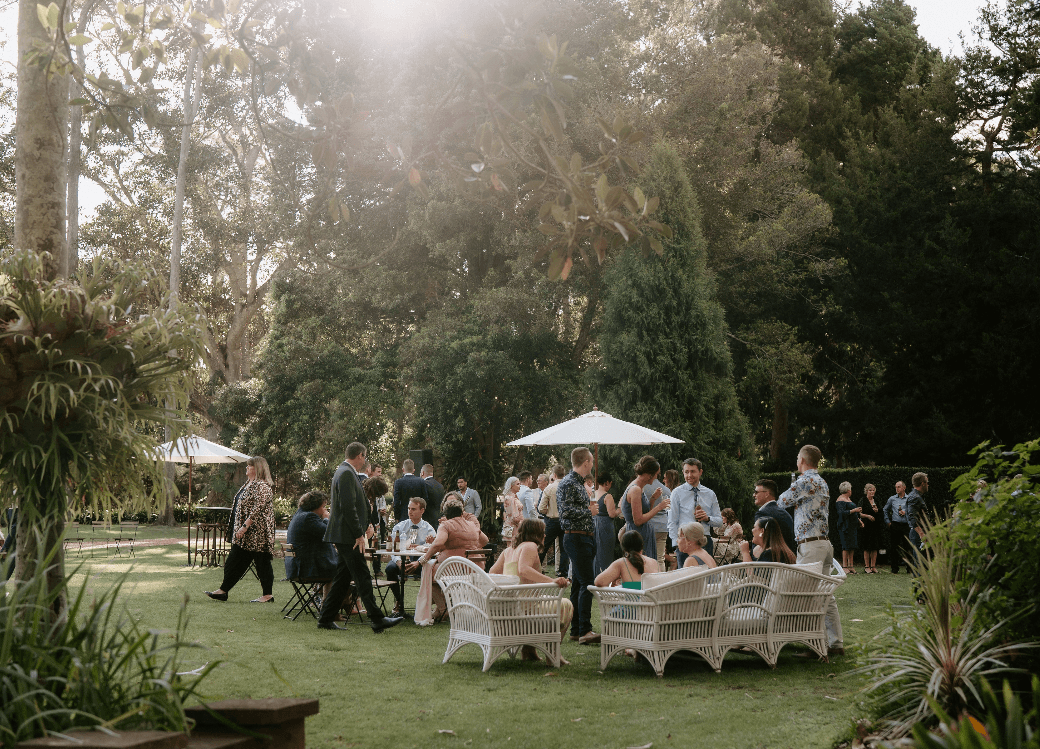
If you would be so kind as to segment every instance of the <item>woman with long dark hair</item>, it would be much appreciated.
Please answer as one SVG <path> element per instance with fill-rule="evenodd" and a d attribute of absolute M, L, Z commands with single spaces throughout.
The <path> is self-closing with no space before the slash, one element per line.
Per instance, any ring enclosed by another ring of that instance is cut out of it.
<path fill-rule="evenodd" d="M 273 507 L 273 483 L 267 461 L 261 457 L 251 457 L 246 462 L 246 483 L 235 496 L 229 529 L 232 545 L 225 564 L 222 584 L 217 590 L 204 592 L 213 600 L 228 601 L 228 594 L 253 563 L 262 587 L 262 596 L 251 602 L 273 602 L 273 570 L 272 563 L 275 525 Z"/>
<path fill-rule="evenodd" d="M 489 572 L 493 574 L 515 575 L 522 584 L 546 583 L 551 582 L 562 588 L 569 585 L 570 581 L 564 577 L 550 578 L 541 572 L 540 556 L 545 537 L 545 523 L 539 519 L 525 519 L 519 524 L 510 546 L 502 551 Z M 560 611 L 561 633 L 566 633 L 573 615 L 573 606 L 568 598 L 560 598 Z M 534 646 L 526 645 L 521 648 L 522 661 L 540 661 Z M 561 655 L 561 664 L 568 665 Z"/>
<path fill-rule="evenodd" d="M 786 544 L 779 522 L 772 518 L 760 517 L 754 523 L 751 543 L 763 549 L 757 561 L 792 564 L 796 563 L 796 555 Z M 753 561 L 749 542 L 745 540 L 741 542 L 740 550 L 743 562 Z"/>
<path fill-rule="evenodd" d="M 636 531 L 628 531 L 622 536 L 621 543 L 623 556 L 616 560 L 595 578 L 594 584 L 599 587 L 613 586 L 620 581 L 621 587 L 640 589 L 643 575 L 660 571 L 658 561 L 643 554 L 644 544 L 643 536 Z"/>

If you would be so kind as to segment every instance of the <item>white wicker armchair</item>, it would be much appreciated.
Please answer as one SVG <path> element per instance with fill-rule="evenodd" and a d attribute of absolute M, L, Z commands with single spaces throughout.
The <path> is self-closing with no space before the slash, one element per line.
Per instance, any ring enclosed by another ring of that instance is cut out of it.
<path fill-rule="evenodd" d="M 803 642 L 824 658 L 828 655 L 824 618 L 827 599 L 845 577 L 824 575 L 806 566 L 751 562 L 710 569 L 691 569 L 643 576 L 643 590 L 589 587 L 599 602 L 602 622 L 601 668 L 605 668 L 613 657 L 628 647 L 645 656 L 660 677 L 670 656 L 680 650 L 689 650 L 701 656 L 719 673 L 723 660 L 729 649 L 747 647 L 775 667 L 781 647 L 792 642 Z"/>
<path fill-rule="evenodd" d="M 449 638 L 443 662 L 447 662 L 459 649 L 468 644 L 477 644 L 484 653 L 483 671 L 487 671 L 504 652 L 513 658 L 521 646 L 529 645 L 541 650 L 555 667 L 560 666 L 561 644 L 560 611 L 561 599 L 565 590 L 554 583 L 516 584 L 517 577 L 490 576 L 467 558 L 451 557 L 440 564 L 434 579 L 440 584 L 447 602 L 450 625 Z"/>

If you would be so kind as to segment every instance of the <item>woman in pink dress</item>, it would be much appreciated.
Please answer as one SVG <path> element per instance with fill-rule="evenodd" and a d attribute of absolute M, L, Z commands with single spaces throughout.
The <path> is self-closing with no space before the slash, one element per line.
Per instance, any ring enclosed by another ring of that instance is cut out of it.
<path fill-rule="evenodd" d="M 503 516 L 502 539 L 504 543 L 511 544 L 520 525 L 523 520 L 523 505 L 517 496 L 520 485 L 519 479 L 511 476 L 505 483 L 503 498 Z"/>
<path fill-rule="evenodd" d="M 420 599 L 425 595 L 432 595 L 432 602 L 437 605 L 437 614 L 433 621 L 441 621 L 447 613 L 447 605 L 439 586 L 434 582 L 428 586 L 427 579 L 431 582 L 439 563 L 452 556 L 466 556 L 466 550 L 483 548 L 488 542 L 488 537 L 481 531 L 479 521 L 474 514 L 463 512 L 463 501 L 457 493 L 452 492 L 447 495 L 440 506 L 445 514 L 439 524 L 436 537 L 425 554 L 416 562 L 406 568 L 410 573 L 417 567 L 422 567 L 436 555 L 436 563 L 423 572 L 423 582 L 419 593 Z M 419 613 L 425 601 L 419 600 L 416 605 L 416 621 L 420 619 Z M 426 610 L 429 611 L 429 598 L 425 600 Z M 423 594 L 429 587 L 430 593 Z"/>

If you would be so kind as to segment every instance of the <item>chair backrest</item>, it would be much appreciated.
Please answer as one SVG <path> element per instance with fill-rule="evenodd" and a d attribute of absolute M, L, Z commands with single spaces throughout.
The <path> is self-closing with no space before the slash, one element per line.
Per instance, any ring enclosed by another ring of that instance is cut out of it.
<path fill-rule="evenodd" d="M 286 578 L 290 580 L 296 579 L 298 572 L 298 566 L 296 561 L 294 548 L 292 544 L 286 543 L 281 543 L 281 549 L 284 560 Z"/>

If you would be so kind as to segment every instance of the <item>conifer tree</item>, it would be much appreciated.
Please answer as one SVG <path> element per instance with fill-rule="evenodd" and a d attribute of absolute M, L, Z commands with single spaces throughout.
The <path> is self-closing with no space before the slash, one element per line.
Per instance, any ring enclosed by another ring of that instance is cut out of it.
<path fill-rule="evenodd" d="M 748 425 L 738 406 L 723 309 L 716 299 L 714 278 L 707 270 L 696 199 L 678 154 L 669 145 L 656 146 L 641 180 L 644 192 L 660 196 L 659 219 L 672 227 L 675 236 L 664 244 L 662 256 L 639 257 L 631 251 L 618 257 L 604 273 L 604 311 L 598 339 L 601 365 L 592 375 L 597 406 L 614 416 L 658 430 L 684 440 L 687 444 L 623 448 L 600 448 L 602 466 L 613 473 L 615 484 L 627 484 L 636 455 L 648 452 L 660 459 L 663 469 L 678 468 L 683 458 L 698 457 L 705 465 L 705 484 L 716 491 L 723 506 L 732 506 L 744 519 L 750 519 L 753 446 Z"/>

